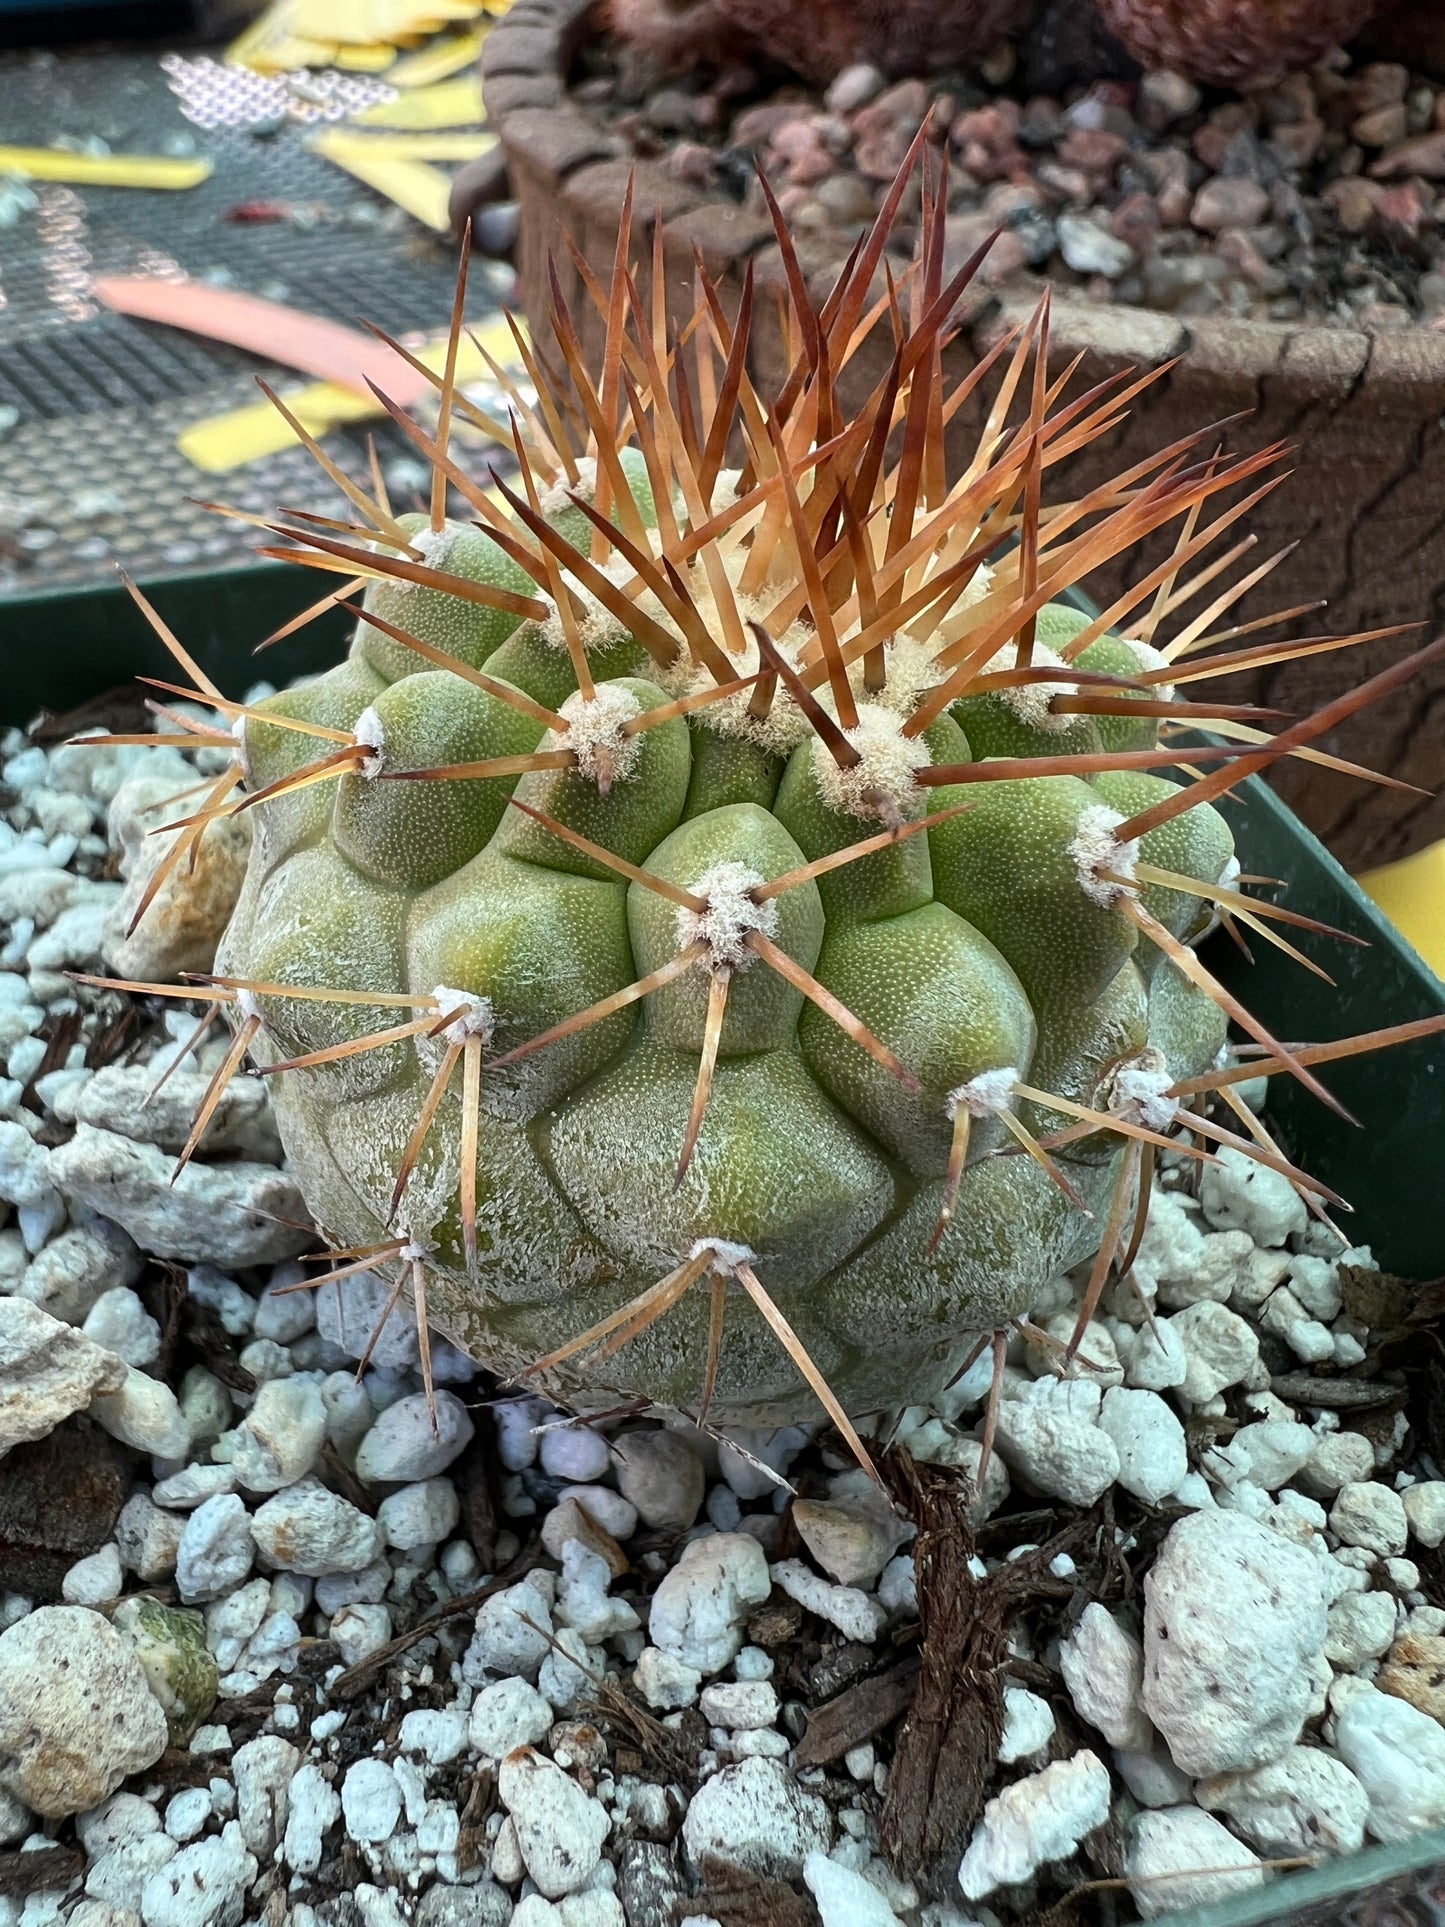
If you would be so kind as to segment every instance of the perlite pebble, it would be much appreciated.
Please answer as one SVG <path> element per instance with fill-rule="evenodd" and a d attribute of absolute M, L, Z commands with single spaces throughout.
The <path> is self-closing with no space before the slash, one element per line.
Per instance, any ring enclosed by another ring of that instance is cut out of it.
<path fill-rule="evenodd" d="M 548 1426 L 540 1436 L 539 1453 L 542 1470 L 554 1478 L 583 1483 L 593 1482 L 605 1476 L 610 1469 L 612 1454 L 607 1438 L 584 1423 L 559 1422 Z"/>
<path fill-rule="evenodd" d="M 1358 1546 L 1382 1556 L 1400 1555 L 1405 1551 L 1408 1535 L 1407 1515 L 1401 1495 L 1378 1481 L 1350 1482 L 1341 1488 L 1329 1514 L 1330 1528 L 1343 1543 Z"/>
<path fill-rule="evenodd" d="M 814 1849 L 803 1862 L 803 1879 L 814 1898 L 823 1927 L 898 1927 L 898 1917 L 879 1889 L 860 1873 Z"/>
<path fill-rule="evenodd" d="M 1269 1858 L 1316 1853 L 1321 1846 L 1334 1855 L 1352 1854 L 1361 1848 L 1370 1801 L 1362 1784 L 1340 1759 L 1318 1747 L 1292 1747 L 1280 1759 L 1246 1773 L 1226 1775 L 1197 1782 L 1194 1797 L 1203 1808 L 1225 1812 L 1248 1842 Z"/>
<path fill-rule="evenodd" d="M 118 1390 L 93 1400 L 90 1413 L 105 1430 L 122 1443 L 162 1459 L 182 1460 L 190 1449 L 190 1428 L 169 1385 L 129 1366 Z"/>
<path fill-rule="evenodd" d="M 309 1477 L 268 1499 L 252 1517 L 251 1530 L 258 1551 L 272 1566 L 313 1577 L 361 1571 L 380 1555 L 383 1541 L 380 1526 L 360 1510 Z"/>
<path fill-rule="evenodd" d="M 241 1585 L 252 1568 L 255 1547 L 251 1534 L 252 1522 L 242 1499 L 234 1493 L 223 1493 L 206 1500 L 193 1511 L 184 1526 L 176 1556 L 177 1585 L 183 1601 L 195 1603 L 221 1598 Z"/>
<path fill-rule="evenodd" d="M 1185 1309 L 1168 1321 L 1183 1346 L 1188 1366 L 1180 1386 L 1185 1396 L 1199 1404 L 1247 1378 L 1259 1355 L 1259 1339 L 1251 1326 L 1225 1306 L 1206 1300 Z"/>
<path fill-rule="evenodd" d="M 713 1774 L 694 1795 L 683 1822 L 682 1837 L 690 1861 L 699 1868 L 714 1860 L 729 1868 L 781 1880 L 797 1879 L 810 1851 L 828 1851 L 833 1836 L 830 1812 L 820 1796 L 800 1786 L 781 1762 L 752 1757 Z"/>
<path fill-rule="evenodd" d="M 1060 1669 L 1077 1713 L 1112 1745 L 1134 1751 L 1147 1751 L 1154 1737 L 1153 1728 L 1140 1703 L 1144 1663 L 1143 1647 L 1135 1634 L 1096 1601 L 1086 1606 L 1080 1619 L 1060 1648 Z"/>
<path fill-rule="evenodd" d="M 1218 1162 L 1204 1166 L 1199 1197 L 1206 1219 L 1217 1229 L 1240 1229 L 1248 1232 L 1256 1244 L 1268 1247 L 1282 1246 L 1290 1236 L 1304 1231 L 1309 1220 L 1301 1197 L 1285 1176 L 1254 1161 L 1242 1151 L 1226 1147 L 1217 1152 Z"/>
<path fill-rule="evenodd" d="M 282 1848 L 283 1858 L 295 1873 L 313 1874 L 320 1865 L 325 1835 L 341 1816 L 341 1802 L 337 1792 L 315 1764 L 307 1763 L 299 1768 L 289 1786 L 289 1808 Z"/>
<path fill-rule="evenodd" d="M 1119 1459 L 1118 1484 L 1148 1504 L 1156 1505 L 1175 1491 L 1189 1469 L 1184 1429 L 1172 1409 L 1152 1390 L 1113 1387 L 1104 1393 L 1098 1421 L 1100 1428 L 1113 1440 Z"/>
<path fill-rule="evenodd" d="M 836 1627 L 849 1640 L 870 1643 L 877 1639 L 887 1622 L 887 1610 L 868 1594 L 855 1587 L 830 1584 L 801 1561 L 788 1559 L 771 1566 L 773 1583 L 790 1598 Z"/>
<path fill-rule="evenodd" d="M 487 1758 L 500 1759 L 516 1746 L 540 1744 L 550 1731 L 554 1717 L 551 1705 L 535 1688 L 519 1677 L 512 1677 L 482 1688 L 473 1699 L 468 1722 L 468 1735 L 471 1745 Z"/>
<path fill-rule="evenodd" d="M 391 1483 L 415 1482 L 435 1478 L 463 1452 L 474 1435 L 474 1425 L 460 1398 L 442 1388 L 434 1393 L 435 1426 L 430 1402 L 424 1393 L 407 1396 L 388 1406 L 360 1443 L 356 1457 L 357 1476 L 369 1481 Z"/>
<path fill-rule="evenodd" d="M 40 1815 L 58 1818 L 95 1807 L 131 1773 L 143 1770 L 159 1758 L 167 1743 L 167 1721 L 131 1642 L 99 1614 L 76 1605 L 40 1606 L 0 1635 L 0 1786 Z"/>
<path fill-rule="evenodd" d="M 1107 1819 L 1112 1788 L 1108 1771 L 1095 1753 L 1084 1750 L 1009 1785 L 988 1801 L 963 1857 L 958 1876 L 963 1893 L 970 1901 L 982 1898 L 1002 1886 L 1014 1886 L 1030 1878 L 1043 1864 L 1069 1856 L 1081 1840 Z"/>
<path fill-rule="evenodd" d="M 250 1411 L 237 1431 L 232 1462 L 239 1485 L 252 1493 L 271 1493 L 292 1485 L 311 1471 L 320 1454 L 326 1435 L 327 1415 L 320 1391 L 312 1380 L 300 1378 L 276 1378 L 260 1385 Z"/>
<path fill-rule="evenodd" d="M 648 1628 L 653 1645 L 682 1664 L 708 1677 L 721 1671 L 735 1656 L 743 1644 L 742 1625 L 751 1609 L 767 1601 L 772 1585 L 765 1556 L 756 1541 L 746 1534 L 715 1534 L 684 1546 L 679 1562 L 666 1573 L 651 1601 Z"/>
<path fill-rule="evenodd" d="M 1176 1765 L 1194 1775 L 1246 1769 L 1276 1757 L 1297 1740 L 1311 1703 L 1313 1668 L 1322 1655 L 1326 1629 L 1326 1600 L 1314 1556 L 1240 1513 L 1213 1509 L 1195 1512 L 1172 1527 L 1145 1581 L 1143 1709 L 1163 1734 Z"/>
<path fill-rule="evenodd" d="M 698 1707 L 709 1725 L 735 1731 L 770 1727 L 776 1722 L 779 1710 L 778 1695 L 768 1681 L 717 1682 L 702 1691 Z"/>
<path fill-rule="evenodd" d="M 1435 1550 L 1445 1539 L 1445 1480 L 1424 1480 L 1406 1488 L 1402 1496 L 1410 1536 L 1427 1549 Z"/>
<path fill-rule="evenodd" d="M 65 1575 L 61 1587 L 62 1599 L 68 1603 L 94 1607 L 108 1604 L 119 1598 L 124 1584 L 124 1573 L 118 1547 L 112 1542 L 72 1565 Z"/>
<path fill-rule="evenodd" d="M 462 1661 L 463 1678 L 470 1684 L 481 1684 L 491 1673 L 534 1680 L 548 1650 L 553 1627 L 551 1599 L 539 1575 L 532 1574 L 517 1584 L 493 1595 L 477 1610 L 474 1635 Z"/>
<path fill-rule="evenodd" d="M 221 1835 L 203 1839 L 181 1849 L 166 1867 L 151 1876 L 144 1886 L 140 1910 L 145 1927 L 238 1927 L 245 1913 L 245 1896 L 257 1873 L 257 1860 L 245 1847 L 236 1822 L 228 1822 Z"/>
<path fill-rule="evenodd" d="M 410 1551 L 440 1543 L 455 1529 L 460 1517 L 460 1502 L 454 1484 L 448 1479 L 438 1478 L 405 1486 L 387 1496 L 377 1509 L 377 1518 L 387 1544 L 399 1550 Z"/>
<path fill-rule="evenodd" d="M 1415 1832 L 1445 1824 L 1445 1727 L 1406 1702 L 1360 1682 L 1350 1682 L 1356 1689 L 1337 1717 L 1335 1743 L 1340 1756 L 1362 1784 L 1369 1799 L 1368 1831 L 1377 1841 L 1400 1841 Z"/>
<path fill-rule="evenodd" d="M 498 1793 L 512 1820 L 520 1853 L 528 1873 L 543 1896 L 553 1900 L 584 1887 L 597 1865 L 610 1824 L 605 1809 L 562 1770 L 531 1747 L 520 1747 L 508 1754 L 498 1767 Z"/>
<path fill-rule="evenodd" d="M 1132 1824 L 1125 1860 L 1125 1875 L 1135 1904 L 1143 1918 L 1150 1919 L 1188 1907 L 1205 1906 L 1263 1883 L 1258 1856 L 1211 1816 L 1194 1806 L 1140 1813 Z"/>
<path fill-rule="evenodd" d="M 1048 1376 L 1008 1389 L 998 1406 L 996 1446 L 1012 1472 L 1030 1490 L 1081 1506 L 1092 1505 L 1119 1476 L 1120 1458 L 1113 1439 L 1098 1426 L 1102 1394 L 1098 1385 L 1083 1379 L 1065 1380 Z"/>
<path fill-rule="evenodd" d="M 999 1763 L 1010 1765 L 1037 1756 L 1048 1744 L 1057 1728 L 1054 1715 L 1047 1701 L 1025 1688 L 1010 1685 L 1004 1689 L 1004 1726 L 999 1745 Z"/>
<path fill-rule="evenodd" d="M 393 1768 L 383 1760 L 363 1757 L 348 1768 L 341 1786 L 341 1806 L 346 1832 L 351 1839 L 361 1844 L 377 1844 L 390 1838 L 400 1820 L 402 1809 L 402 1790 Z"/>

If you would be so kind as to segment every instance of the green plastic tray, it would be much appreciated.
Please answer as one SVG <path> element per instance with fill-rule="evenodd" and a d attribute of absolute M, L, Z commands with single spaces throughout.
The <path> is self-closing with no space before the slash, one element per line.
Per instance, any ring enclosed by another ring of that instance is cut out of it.
<path fill-rule="evenodd" d="M 1399 1023 L 1445 1011 L 1445 988 L 1330 855 L 1261 781 L 1250 779 L 1229 808 L 1243 869 L 1290 879 L 1289 906 L 1367 939 L 1368 949 L 1305 936 L 1299 945 L 1336 977 L 1332 989 L 1262 942 L 1251 964 L 1227 940 L 1216 938 L 1207 949 L 1210 966 L 1284 1042 L 1316 1041 Z M 1445 1131 L 1445 1041 L 1435 1038 L 1328 1070 L 1327 1083 L 1360 1121 L 1350 1127 L 1282 1076 L 1275 1079 L 1271 1113 L 1295 1159 L 1355 1203 L 1358 1234 L 1385 1268 L 1420 1280 L 1445 1273 L 1445 1216 L 1435 1203 Z M 0 600 L 0 663 L 3 667 L 3 720 L 28 724 L 42 709 L 61 714 L 144 673 L 170 674 L 174 667 L 120 586 Z M 262 677 L 280 683 L 331 664 L 342 651 L 350 618 L 333 612 L 256 658 L 254 644 L 314 599 L 321 587 L 314 576 L 280 564 L 174 575 L 146 583 L 147 594 L 203 668 L 235 695 Z M 1401 1880 L 1412 1895 L 1427 1891 L 1427 1870 L 1445 1866 L 1445 1829 L 1284 1878 L 1219 1905 L 1166 1917 L 1174 1927 L 1323 1927 L 1336 1921 L 1441 1919 L 1444 1909 L 1392 1911 Z"/>

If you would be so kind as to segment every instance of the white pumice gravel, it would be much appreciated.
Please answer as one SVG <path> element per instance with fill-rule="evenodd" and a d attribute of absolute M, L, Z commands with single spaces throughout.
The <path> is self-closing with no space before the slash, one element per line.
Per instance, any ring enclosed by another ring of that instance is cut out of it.
<path fill-rule="evenodd" d="M 1283 1180 L 1228 1153 L 1200 1174 L 1166 1157 L 1133 1274 L 1142 1296 L 1112 1285 L 1068 1375 L 1046 1340 L 1010 1339 L 993 1463 L 979 1486 L 988 1357 L 937 1401 L 898 1418 L 897 1448 L 961 1481 L 979 1547 L 968 1571 L 980 1589 L 1060 1524 L 1109 1503 L 1117 1536 L 1104 1565 L 1079 1537 L 1045 1563 L 1051 1588 L 1012 1619 L 1000 1674 L 1002 1734 L 948 1899 L 923 1900 L 878 1854 L 897 1729 L 860 1737 L 820 1767 L 793 1754 L 816 1709 L 908 1654 L 921 1607 L 912 1526 L 817 1428 L 754 1429 L 720 1441 L 676 1419 L 577 1420 L 535 1396 L 503 1396 L 435 1333 L 439 1438 L 426 1411 L 415 1317 L 398 1307 L 358 1382 L 354 1374 L 391 1287 L 380 1275 L 301 1293 L 299 1197 L 285 1170 L 262 1080 L 235 1083 L 182 1183 L 169 1185 L 173 1155 L 225 1044 L 211 1036 L 145 1101 L 194 1025 L 177 1011 L 125 1061 L 91 1073 L 80 1051 L 35 1086 L 46 1120 L 18 1100 L 73 989 L 58 969 L 101 941 L 118 889 L 101 878 L 112 795 L 115 845 L 133 871 L 150 821 L 137 811 L 195 779 L 176 751 L 37 752 L 12 733 L 0 758 L 22 785 L 0 834 L 0 1448 L 86 1428 L 119 1441 L 126 1469 L 118 1514 L 61 1561 L 49 1591 L 0 1593 L 0 1847 L 78 1840 L 86 1864 L 68 1890 L 0 1904 L 1 1927 L 490 1927 L 636 1927 L 654 1890 L 698 1924 L 727 1914 L 711 1883 L 778 1879 L 811 1896 L 824 1927 L 1000 1927 L 1117 1868 L 1089 1839 L 1107 1821 L 1138 1910 L 1146 1919 L 1259 1884 L 1267 1859 L 1346 1854 L 1445 1822 L 1445 1610 L 1433 1605 L 1433 1555 L 1445 1541 L 1445 1479 L 1411 1434 L 1307 1396 L 1308 1374 L 1364 1368 L 1371 1334 L 1348 1314 L 1340 1263 L 1371 1268 L 1369 1250 L 1339 1251 Z M 170 1259 L 231 1356 L 165 1369 L 154 1258 Z M 1043 1292 L 1033 1322 L 1055 1338 L 1070 1333 L 1079 1275 Z M 187 1616 L 160 1637 L 127 1633 L 143 1590 Z M 637 1767 L 638 1734 L 608 1717 L 618 1692 L 644 1711 L 661 1753 Z M 494 1544 L 472 1541 L 480 1473 L 501 1496 Z M 511 1566 L 507 1581 L 463 1614 L 429 1617 Z M 501 1807 L 476 1824 L 467 1792 L 484 1771 Z M 194 940 L 169 906 L 156 957 Z M 1135 1587 L 1090 1597 L 1096 1580 L 1128 1567 Z M 182 1690 L 198 1693 L 190 1726 L 166 1726 Z M 80 1000 L 86 1042 L 102 1018 Z"/>

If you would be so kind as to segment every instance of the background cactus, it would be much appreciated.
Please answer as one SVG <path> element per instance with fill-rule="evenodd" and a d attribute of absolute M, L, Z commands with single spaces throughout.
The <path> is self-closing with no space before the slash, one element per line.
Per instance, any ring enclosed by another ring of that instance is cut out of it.
<path fill-rule="evenodd" d="M 1096 0 L 1101 17 L 1127 50 L 1146 67 L 1165 69 L 1214 84 L 1258 84 L 1316 64 L 1331 49 L 1349 40 L 1372 20 L 1389 10 L 1392 0 Z"/>
<path fill-rule="evenodd" d="M 477 1359 L 593 1410 L 635 1399 L 732 1426 L 790 1421 L 823 1407 L 839 1422 L 929 1397 L 1026 1312 L 1045 1282 L 1093 1254 L 1075 1344 L 1114 1268 L 1127 1272 L 1161 1143 L 1198 1157 L 1223 1140 L 1288 1173 L 1319 1202 L 1234 1094 L 1242 1077 L 1308 1069 L 1354 1042 L 1292 1056 L 1224 995 L 1189 946 L 1217 913 L 1271 937 L 1270 919 L 1306 922 L 1238 887 L 1229 828 L 1210 800 L 1408 674 L 1407 662 L 1273 740 L 1252 727 L 1260 712 L 1180 699 L 1175 686 L 1338 639 L 1227 647 L 1227 610 L 1261 573 L 1219 589 L 1231 553 L 1190 567 L 1236 525 L 1275 449 L 1233 463 L 1176 446 L 1078 502 L 1041 506 L 1053 464 L 1109 428 L 1142 383 L 1121 376 L 1070 402 L 1047 378 L 1048 300 L 952 393 L 939 346 L 973 262 L 942 286 L 943 195 L 925 184 L 922 262 L 879 300 L 873 283 L 922 135 L 866 242 L 820 311 L 809 305 L 788 242 L 796 362 L 779 395 L 764 399 L 747 376 L 752 284 L 733 323 L 704 282 L 685 346 L 636 295 L 624 208 L 600 370 L 586 369 L 560 292 L 553 318 L 564 372 L 513 389 L 510 427 L 442 387 L 437 433 L 392 413 L 436 469 L 431 514 L 405 516 L 341 478 L 364 524 L 294 527 L 298 559 L 348 574 L 365 601 L 347 660 L 248 711 L 196 675 L 197 694 L 234 725 L 239 754 L 174 844 L 173 866 L 219 812 L 254 810 L 254 852 L 208 996 L 230 1010 L 236 1034 L 186 1151 L 247 1052 L 270 1078 L 285 1145 L 342 1277 L 373 1267 Z M 1091 566 L 1176 523 L 1172 555 L 1095 621 L 1065 599 Z M 447 454 L 457 413 L 519 451 L 520 477 L 484 492 Z M 894 336 L 887 371 L 856 414 L 842 407 L 834 378 L 878 324 Z M 945 474 L 944 426 L 986 378 L 996 396 L 961 473 Z M 1204 715 L 1236 747 L 1192 750 L 1170 740 Z M 1237 1065 L 1223 1054 L 1228 1013 L 1262 1052 Z M 1240 1113 L 1238 1129 L 1200 1114 L 1215 1089 Z M 1159 773 L 1185 761 L 1209 771 L 1187 786 Z M 477 520 L 447 519 L 448 478 Z"/>

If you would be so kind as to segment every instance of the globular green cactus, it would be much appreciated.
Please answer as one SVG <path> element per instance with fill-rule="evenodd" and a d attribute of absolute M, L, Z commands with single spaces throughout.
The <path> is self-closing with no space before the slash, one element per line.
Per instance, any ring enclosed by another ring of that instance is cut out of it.
<path fill-rule="evenodd" d="M 1069 403 L 1047 385 L 1047 305 L 991 358 L 1000 386 L 957 474 L 946 473 L 941 337 L 962 285 L 924 267 L 916 300 L 878 302 L 873 286 L 903 181 L 821 312 L 792 280 L 793 369 L 777 395 L 759 395 L 747 373 L 752 287 L 732 323 L 709 287 L 680 344 L 636 299 L 624 219 L 600 370 L 588 371 L 560 294 L 553 319 L 568 375 L 513 392 L 521 475 L 483 491 L 447 455 L 448 388 L 435 436 L 394 412 L 439 475 L 431 516 L 400 516 L 351 487 L 368 520 L 347 539 L 297 528 L 298 559 L 353 572 L 366 597 L 347 660 L 250 711 L 205 692 L 237 724 L 238 760 L 207 807 L 254 812 L 251 868 L 207 994 L 230 1004 L 237 1035 L 215 1091 L 248 1051 L 270 1082 L 289 1157 L 342 1277 L 373 1267 L 473 1357 L 586 1410 L 635 1400 L 734 1426 L 791 1422 L 824 1408 L 839 1424 L 934 1394 L 1055 1275 L 1094 1256 L 1079 1327 L 1136 1238 L 1159 1146 L 1202 1156 L 1223 1139 L 1289 1171 L 1267 1139 L 1204 1118 L 1199 1094 L 1264 1070 L 1313 1074 L 1226 999 L 1190 946 L 1216 914 L 1288 915 L 1238 889 L 1229 827 L 1209 798 L 1337 719 L 1335 709 L 1272 740 L 1250 726 L 1262 712 L 1180 701 L 1173 686 L 1236 665 L 1210 631 L 1248 580 L 1183 629 L 1172 618 L 1218 570 L 1187 571 L 1236 518 L 1208 505 L 1276 460 L 1277 450 L 1234 463 L 1173 448 L 1081 501 L 1041 507 L 1049 469 L 1116 421 L 1125 379 Z M 1097 620 L 1068 599 L 1090 567 L 1181 521 L 1172 556 Z M 844 408 L 834 378 L 879 319 L 895 338 L 885 374 L 856 410 Z M 1203 716 L 1236 746 L 1192 749 L 1172 739 Z M 1226 1064 L 1226 1010 L 1265 1054 Z M 928 201 L 925 260 L 941 259 L 942 196 Z M 448 477 L 477 519 L 443 515 Z"/>

